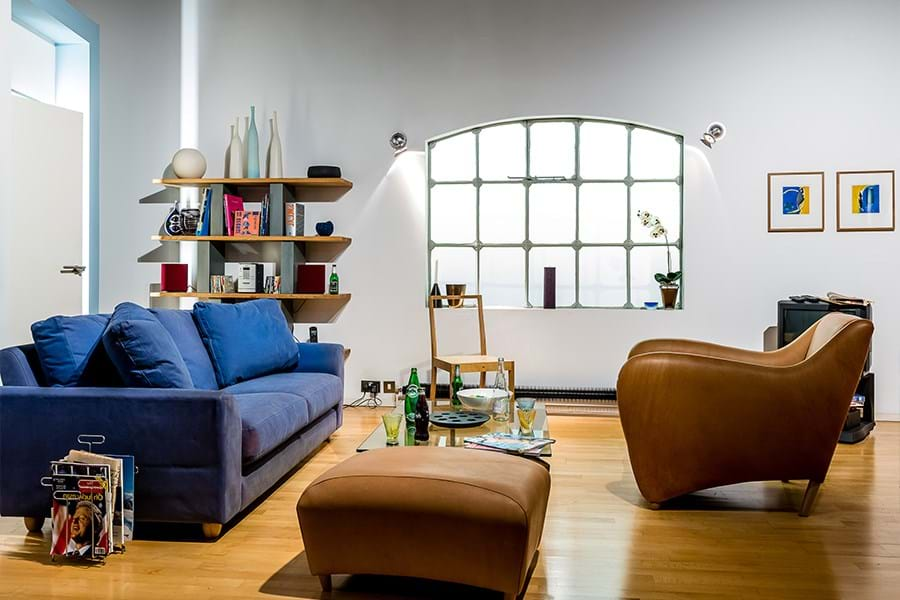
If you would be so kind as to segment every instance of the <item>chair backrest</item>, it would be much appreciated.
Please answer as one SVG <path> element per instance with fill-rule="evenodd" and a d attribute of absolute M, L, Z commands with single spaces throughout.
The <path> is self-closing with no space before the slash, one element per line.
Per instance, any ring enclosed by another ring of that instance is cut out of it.
<path fill-rule="evenodd" d="M 438 356 L 438 349 L 435 318 L 435 301 L 438 300 L 444 301 L 457 300 L 464 303 L 466 299 L 475 299 L 477 308 L 480 343 L 480 354 L 484 355 L 487 354 L 482 295 L 478 294 L 469 294 L 467 295 L 431 295 L 428 302 L 432 357 Z"/>
<path fill-rule="evenodd" d="M 859 317 L 839 312 L 831 312 L 815 323 L 814 329 L 806 355 L 807 359 L 817 352 L 826 345 L 842 330 L 850 323 L 859 319 Z"/>

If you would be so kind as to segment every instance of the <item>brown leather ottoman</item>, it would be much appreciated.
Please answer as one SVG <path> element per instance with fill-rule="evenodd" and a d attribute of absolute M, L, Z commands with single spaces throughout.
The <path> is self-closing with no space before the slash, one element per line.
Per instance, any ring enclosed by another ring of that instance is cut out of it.
<path fill-rule="evenodd" d="M 296 507 L 311 574 L 319 575 L 324 590 L 331 589 L 331 574 L 363 574 L 407 576 L 466 584 L 501 591 L 509 600 L 523 592 L 536 559 L 546 511 L 551 479 L 547 469 L 527 459 L 487 451 L 436 447 L 399 447 L 374 450 L 356 455 L 320 476 L 304 491 Z"/>

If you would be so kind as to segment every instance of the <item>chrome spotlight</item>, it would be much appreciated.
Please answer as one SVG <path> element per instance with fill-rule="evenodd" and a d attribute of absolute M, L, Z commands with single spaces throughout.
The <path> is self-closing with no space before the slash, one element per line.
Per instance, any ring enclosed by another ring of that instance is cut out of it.
<path fill-rule="evenodd" d="M 393 148 L 395 156 L 399 155 L 407 149 L 407 137 L 404 133 L 400 132 L 394 132 L 389 141 L 391 147 Z"/>
<path fill-rule="evenodd" d="M 710 149 L 720 139 L 724 138 L 726 131 L 724 124 L 717 122 L 713 122 L 708 127 L 706 132 L 701 136 L 700 141 Z"/>

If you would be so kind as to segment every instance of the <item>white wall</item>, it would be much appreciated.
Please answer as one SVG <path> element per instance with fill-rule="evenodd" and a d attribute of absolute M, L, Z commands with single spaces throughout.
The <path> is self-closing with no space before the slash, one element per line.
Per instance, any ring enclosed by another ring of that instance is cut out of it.
<path fill-rule="evenodd" d="M 340 341 L 354 349 L 347 366 L 347 396 L 354 396 L 360 378 L 405 379 L 409 367 L 428 365 L 423 155 L 408 153 L 395 162 L 386 143 L 391 132 L 403 129 L 418 150 L 428 137 L 475 123 L 513 116 L 570 113 L 637 120 L 683 132 L 691 145 L 712 119 L 727 123 L 729 136 L 712 151 L 688 150 L 685 195 L 685 311 L 652 313 L 620 310 L 490 311 L 487 320 L 490 350 L 516 359 L 521 384 L 611 385 L 629 347 L 639 339 L 656 336 L 686 336 L 760 348 L 762 331 L 775 321 L 775 301 L 790 294 L 837 291 L 868 296 L 875 304 L 879 415 L 900 414 L 900 313 L 894 265 L 900 233 L 834 233 L 834 170 L 898 167 L 900 120 L 894 107 L 898 86 L 893 60 L 900 52 L 900 4 L 869 1 L 864 8 L 841 2 L 599 2 L 354 0 L 242 2 L 227 0 L 200 5 L 200 147 L 207 157 L 211 176 L 221 174 L 229 123 L 255 103 L 261 132 L 272 109 L 279 111 L 287 174 L 302 175 L 309 164 L 340 164 L 355 188 L 336 204 L 309 207 L 308 221 L 333 218 L 339 234 L 353 236 L 353 243 L 339 262 L 343 288 L 355 295 L 336 323 L 320 326 L 320 339 Z M 135 257 L 153 246 L 145 237 L 157 225 L 153 207 L 137 206 L 134 199 L 153 190 L 149 182 L 178 144 L 177 10 L 168 3 L 125 3 L 97 0 L 76 0 L 72 3 L 101 25 L 103 112 L 103 219 L 101 304 L 106 310 L 122 299 L 145 300 L 147 282 L 157 281 L 155 267 L 134 268 Z M 781 170 L 826 170 L 826 232 L 818 234 L 766 234 L 766 172 Z M 444 312 L 441 319 L 449 350 L 460 349 L 464 331 L 453 325 L 469 314 Z"/>
<path fill-rule="evenodd" d="M 179 146 L 180 111 L 180 0 L 156 0 L 150 2 L 107 0 L 69 0 L 72 5 L 100 26 L 100 219 L 100 311 L 111 311 L 117 303 L 128 300 L 146 304 L 150 282 L 159 282 L 159 266 L 155 264 L 136 264 L 137 258 L 159 246 L 149 238 L 159 228 L 169 207 L 162 205 L 139 205 L 137 200 L 159 190 L 150 181 L 160 175 Z"/>
<path fill-rule="evenodd" d="M 10 0 L 0 0 L 0 22 L 0 93 L 0 130 L 5 132 L 9 131 L 11 112 L 11 95 L 8 91 L 11 83 L 11 20 L 6 16 L 11 14 Z M 15 291 L 11 285 L 0 285 L 0 347 L 7 347 L 12 339 L 12 325 L 8 307 Z M 8 144 L 0 144 L 0 209 L 5 209 L 11 201 L 10 195 L 11 185 L 11 149 Z M 13 251 L 8 245 L 0 243 L 0 281 L 10 270 Z M 0 219 L 0 239 L 8 239 L 14 225 L 6 219 Z"/>
<path fill-rule="evenodd" d="M 790 294 L 840 291 L 867 296 L 875 302 L 879 413 L 900 413 L 900 311 L 894 270 L 900 233 L 834 233 L 834 170 L 900 167 L 896 139 L 900 125 L 894 104 L 899 90 L 893 60 L 900 52 L 896 31 L 900 8 L 895 2 L 868 2 L 865 10 L 844 2 L 597 2 L 477 1 L 437 2 L 360 0 L 339 2 L 202 3 L 200 21 L 200 143 L 214 175 L 221 172 L 228 125 L 253 102 L 260 116 L 279 110 L 287 174 L 302 175 L 310 163 L 340 164 L 355 187 L 340 203 L 308 207 L 310 223 L 328 216 L 354 242 L 339 263 L 343 287 L 355 296 L 335 324 L 320 326 L 320 339 L 341 341 L 354 349 L 347 366 L 347 395 L 355 395 L 359 378 L 404 378 L 410 367 L 428 365 L 428 331 L 424 297 L 426 282 L 424 159 L 407 153 L 395 165 L 386 141 L 393 130 L 404 130 L 418 150 L 429 136 L 480 122 L 513 116 L 569 113 L 630 119 L 679 130 L 691 145 L 712 119 L 726 122 L 730 135 L 712 151 L 688 149 L 685 195 L 685 310 L 681 312 L 494 310 L 487 315 L 490 350 L 516 359 L 520 384 L 612 385 L 628 348 L 643 337 L 686 336 L 760 348 L 762 331 L 776 320 L 775 301 Z M 766 172 L 808 169 L 827 171 L 825 234 L 767 234 L 766 229 Z M 472 315 L 442 314 L 451 351 L 463 342 L 461 330 L 450 323 Z"/>

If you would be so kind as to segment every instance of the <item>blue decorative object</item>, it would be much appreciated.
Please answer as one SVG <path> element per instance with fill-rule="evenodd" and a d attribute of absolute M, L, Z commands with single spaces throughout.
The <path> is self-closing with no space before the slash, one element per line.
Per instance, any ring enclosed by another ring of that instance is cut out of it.
<path fill-rule="evenodd" d="M 211 358 L 219 387 L 225 387 L 246 380 L 273 373 L 290 371 L 296 367 L 298 360 L 298 348 L 278 302 L 272 299 L 261 299 L 237 304 L 219 304 L 200 302 L 193 307 L 193 313 L 197 328 Z"/>
<path fill-rule="evenodd" d="M 645 301 L 644 304 L 645 309 L 650 310 L 656 310 L 658 307 L 659 302 L 651 301 Z"/>
<path fill-rule="evenodd" d="M 150 311 L 133 303 L 125 302 L 116 306 L 103 337 L 103 345 L 122 379 L 128 387 L 170 388 L 193 389 L 192 379 L 185 362 L 171 335 Z"/>
<path fill-rule="evenodd" d="M 315 227 L 317 234 L 321 236 L 330 236 L 334 231 L 334 223 L 330 221 L 326 221 L 317 223 Z"/>
<path fill-rule="evenodd" d="M 258 132 L 255 123 L 255 106 L 250 106 L 250 124 L 247 136 L 247 156 L 245 159 L 247 162 L 247 178 L 260 178 L 259 151 L 259 145 Z"/>
<path fill-rule="evenodd" d="M 48 384 L 54 386 L 116 385 L 120 382 L 101 342 L 102 336 L 110 319 L 109 315 L 84 315 L 82 316 L 55 316 L 33 324 L 31 329 L 36 351 Z"/>

